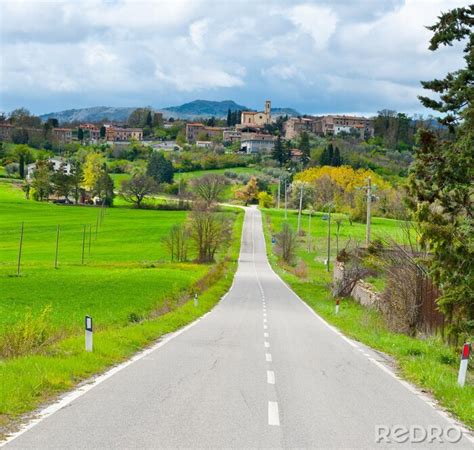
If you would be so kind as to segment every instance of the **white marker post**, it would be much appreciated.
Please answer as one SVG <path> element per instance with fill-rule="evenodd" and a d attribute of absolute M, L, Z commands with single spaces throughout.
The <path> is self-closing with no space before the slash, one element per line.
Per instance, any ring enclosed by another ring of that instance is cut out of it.
<path fill-rule="evenodd" d="M 458 378 L 458 385 L 462 387 L 464 386 L 467 372 L 468 364 L 471 348 L 471 344 L 466 342 L 463 346 L 459 371 Z"/>
<path fill-rule="evenodd" d="M 335 314 L 337 315 L 339 313 L 340 301 L 339 299 L 336 299 Z"/>
<path fill-rule="evenodd" d="M 92 318 L 89 316 L 85 316 L 85 345 L 86 351 L 91 352 L 93 351 L 93 333 Z"/>
<path fill-rule="evenodd" d="M 197 307 L 198 305 L 198 295 L 196 292 L 194 295 L 194 306 Z"/>

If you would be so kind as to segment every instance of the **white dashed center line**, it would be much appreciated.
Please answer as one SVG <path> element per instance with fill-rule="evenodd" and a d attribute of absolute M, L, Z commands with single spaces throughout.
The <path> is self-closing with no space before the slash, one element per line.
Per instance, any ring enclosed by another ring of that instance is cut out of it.
<path fill-rule="evenodd" d="M 268 421 L 269 425 L 278 426 L 280 425 L 278 403 L 273 401 L 269 401 L 268 404 Z"/>
<path fill-rule="evenodd" d="M 272 355 L 270 353 L 266 353 L 266 361 L 268 362 L 272 362 Z"/>
<path fill-rule="evenodd" d="M 265 340 L 264 345 L 267 349 L 268 348 L 270 347 L 270 343 L 266 341 Z"/>
<path fill-rule="evenodd" d="M 267 371 L 267 380 L 268 384 L 275 384 L 275 375 L 273 371 Z"/>

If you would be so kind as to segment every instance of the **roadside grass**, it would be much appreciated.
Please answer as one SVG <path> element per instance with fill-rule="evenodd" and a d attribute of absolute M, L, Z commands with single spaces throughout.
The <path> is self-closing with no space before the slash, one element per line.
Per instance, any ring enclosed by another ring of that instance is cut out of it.
<path fill-rule="evenodd" d="M 300 239 L 298 255 L 308 266 L 308 277 L 304 279 L 297 277 L 289 267 L 281 263 L 273 251 L 271 236 L 279 231 L 284 220 L 284 212 L 273 209 L 263 209 L 264 228 L 268 254 L 271 265 L 289 286 L 312 308 L 328 322 L 336 326 L 346 335 L 393 357 L 396 362 L 400 375 L 432 394 L 444 408 L 454 414 L 470 428 L 474 430 L 474 375 L 471 367 L 464 389 L 457 385 L 457 374 L 460 356 L 460 349 L 454 349 L 443 343 L 439 337 L 415 338 L 389 331 L 381 314 L 376 311 L 364 307 L 350 298 L 342 299 L 339 314 L 335 315 L 335 303 L 330 293 L 329 284 L 332 279 L 332 272 L 327 272 L 323 262 L 326 257 L 326 239 L 327 223 L 313 228 L 311 234 L 314 246 L 311 252 L 308 252 L 305 238 Z M 398 241 L 403 240 L 403 234 L 399 229 L 400 223 L 389 219 L 375 218 L 372 224 L 374 236 L 382 236 L 386 234 Z M 341 236 L 344 229 L 343 241 L 352 238 L 363 238 L 366 225 L 360 224 L 341 226 Z M 297 211 L 289 211 L 288 220 L 296 230 L 297 218 Z M 332 246 L 336 237 L 332 233 Z M 307 231 L 307 220 L 303 230 Z"/>
<path fill-rule="evenodd" d="M 173 224 L 185 221 L 186 211 L 145 211 L 126 208 L 108 208 L 95 240 L 95 221 L 100 208 L 61 206 L 24 200 L 22 191 L 10 183 L 0 183 L 0 282 L 2 294 L 0 298 L 0 344 L 24 346 L 17 356 L 5 358 L 0 362 L 0 435 L 12 429 L 19 416 L 30 411 L 57 394 L 115 363 L 125 359 L 145 345 L 193 320 L 212 308 L 230 286 L 237 263 L 243 219 L 243 211 L 226 209 L 226 214 L 234 218 L 234 233 L 231 247 L 219 254 L 217 264 L 201 265 L 193 263 L 170 263 L 162 240 Z M 83 323 L 86 313 L 94 318 L 95 349 L 92 355 L 84 352 Z M 21 276 L 15 276 L 20 226 L 23 220 L 25 229 Z M 86 233 L 85 264 L 81 264 L 83 222 L 92 225 L 90 257 L 88 251 L 88 233 Z M 60 223 L 59 269 L 54 269 L 56 226 Z M 200 292 L 199 307 L 195 307 L 189 300 L 194 292 Z M 23 341 L 16 343 L 12 330 L 22 334 Z M 48 320 L 47 326 L 42 326 L 45 316 Z M 30 345 L 28 339 L 38 340 Z"/>

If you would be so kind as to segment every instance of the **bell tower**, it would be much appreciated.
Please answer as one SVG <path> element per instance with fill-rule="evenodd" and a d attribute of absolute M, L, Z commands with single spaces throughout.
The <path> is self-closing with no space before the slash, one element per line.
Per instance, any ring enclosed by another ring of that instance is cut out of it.
<path fill-rule="evenodd" d="M 271 113 L 271 102 L 270 100 L 266 100 L 265 105 L 265 113 L 268 115 L 272 114 Z"/>

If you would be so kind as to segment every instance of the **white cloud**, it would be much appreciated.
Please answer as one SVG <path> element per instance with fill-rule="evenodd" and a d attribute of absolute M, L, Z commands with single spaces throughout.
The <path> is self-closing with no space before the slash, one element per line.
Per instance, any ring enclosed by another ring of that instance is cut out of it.
<path fill-rule="evenodd" d="M 205 37 L 208 31 L 209 25 L 209 19 L 203 19 L 194 22 L 190 25 L 189 29 L 189 33 L 191 41 L 196 47 L 197 49 L 202 50 L 204 49 L 204 43 Z"/>
<path fill-rule="evenodd" d="M 434 52 L 426 50 L 431 33 L 424 26 L 434 23 L 440 12 L 466 3 L 460 0 L 365 0 L 357 2 L 353 0 L 298 0 L 218 2 L 214 0 L 86 0 L 66 1 L 0 0 L 0 109 L 8 110 L 24 105 L 38 112 L 50 110 L 52 103 L 66 108 L 109 103 L 153 104 L 157 107 L 192 99 L 197 91 L 201 98 L 230 98 L 253 107 L 260 106 L 261 99 L 272 98 L 274 104 L 295 107 L 303 112 L 330 110 L 375 110 L 387 107 L 402 110 L 422 109 L 416 97 L 420 90 L 419 80 L 438 77 L 463 65 L 460 45 Z"/>
<path fill-rule="evenodd" d="M 303 32 L 312 37 L 316 49 L 319 50 L 326 48 L 329 40 L 336 30 L 337 16 L 332 9 L 311 4 L 302 4 L 294 7 L 289 10 L 288 15 L 291 22 Z"/>
<path fill-rule="evenodd" d="M 242 80 L 235 76 L 231 75 L 220 69 L 214 68 L 193 66 L 184 68 L 184 67 L 177 71 L 165 71 L 162 67 L 158 65 L 155 71 L 155 75 L 158 80 L 166 83 L 181 91 L 191 92 L 206 89 L 229 88 L 243 85 Z"/>

